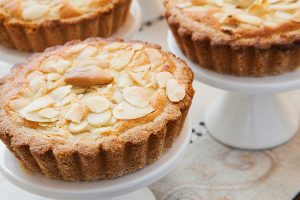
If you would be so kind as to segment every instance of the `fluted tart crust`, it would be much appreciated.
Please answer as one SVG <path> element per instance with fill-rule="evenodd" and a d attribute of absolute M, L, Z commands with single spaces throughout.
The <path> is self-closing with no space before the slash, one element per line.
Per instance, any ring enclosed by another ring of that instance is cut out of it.
<path fill-rule="evenodd" d="M 1 106 L 0 115 L 0 138 L 14 155 L 27 167 L 31 170 L 42 174 L 50 178 L 72 181 L 91 181 L 121 176 L 138 170 L 156 161 L 167 149 L 171 147 L 176 138 L 180 134 L 194 94 L 192 86 L 193 74 L 185 62 L 177 58 L 173 54 L 162 51 L 159 46 L 136 41 L 126 42 L 119 39 L 106 39 L 94 38 L 80 42 L 76 41 L 67 43 L 66 45 L 48 49 L 44 53 L 35 55 L 25 63 L 14 67 L 10 75 L 2 79 L 0 91 Z"/>
<path fill-rule="evenodd" d="M 124 24 L 128 14 L 132 0 L 60 0 L 50 1 L 28 0 L 0 0 L 0 43 L 6 47 L 13 48 L 23 51 L 30 52 L 40 52 L 49 47 L 60 45 L 72 40 L 80 39 L 82 40 L 91 37 L 109 37 L 118 30 Z"/>
<path fill-rule="evenodd" d="M 262 0 L 250 0 L 244 1 L 222 0 L 218 1 L 204 0 L 164 0 L 165 16 L 179 46 L 183 53 L 193 61 L 202 67 L 219 73 L 240 76 L 252 76 L 257 77 L 282 74 L 288 72 L 298 69 L 300 62 L 300 55 L 299 44 L 300 34 L 299 30 L 300 26 L 300 1 L 296 0 L 278 0 L 274 1 Z"/>

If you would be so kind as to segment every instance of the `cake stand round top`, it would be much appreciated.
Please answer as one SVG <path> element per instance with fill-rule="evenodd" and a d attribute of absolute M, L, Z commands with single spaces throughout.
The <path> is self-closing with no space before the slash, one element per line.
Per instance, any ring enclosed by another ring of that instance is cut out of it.
<path fill-rule="evenodd" d="M 168 31 L 168 45 L 171 51 L 181 58 L 187 62 L 194 72 L 197 79 L 204 83 L 212 86 L 218 88 L 235 92 L 250 94 L 257 94 L 276 93 L 294 90 L 300 88 L 300 68 L 299 70 L 281 75 L 274 76 L 260 77 L 240 77 L 228 75 L 221 74 L 205 69 L 194 63 L 182 53 L 171 31 Z"/>
<path fill-rule="evenodd" d="M 11 153 L 7 150 L 3 144 L 0 144 L 0 170 L 8 181 L 29 192 L 42 196 L 50 198 L 80 200 L 88 197 L 90 200 L 102 198 L 108 198 L 123 195 L 137 190 L 147 186 L 153 183 L 164 176 L 174 168 L 179 161 L 183 158 L 186 148 L 189 143 L 191 132 L 191 125 L 189 120 L 187 119 L 182 132 L 173 145 L 159 160 L 139 171 L 114 179 L 91 182 L 69 182 L 49 179 L 43 176 L 36 174 L 31 174 L 25 173 Z"/>
<path fill-rule="evenodd" d="M 141 10 L 140 5 L 138 0 L 133 0 L 131 6 L 129 14 L 124 24 L 112 37 L 122 38 L 129 39 L 136 33 L 137 33 L 141 25 L 142 18 L 141 15 Z M 0 60 L 13 64 L 21 63 L 23 62 L 32 55 L 32 53 L 17 51 L 19 50 L 10 49 L 0 45 Z"/>

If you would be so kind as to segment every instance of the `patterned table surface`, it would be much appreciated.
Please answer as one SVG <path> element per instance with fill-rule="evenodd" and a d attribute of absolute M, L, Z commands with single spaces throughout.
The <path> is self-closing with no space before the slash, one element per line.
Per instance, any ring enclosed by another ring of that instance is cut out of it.
<path fill-rule="evenodd" d="M 252 200 L 256 199 L 271 200 L 292 200 L 300 190 L 300 133 L 291 141 L 283 146 L 273 150 L 252 152 L 235 150 L 224 146 L 211 139 L 209 135 L 203 119 L 204 111 L 212 100 L 218 97 L 223 91 L 210 87 L 199 82 L 195 81 L 194 85 L 196 93 L 190 113 L 193 125 L 193 136 L 186 156 L 182 162 L 170 174 L 151 186 L 151 189 L 159 200 Z M 145 40 L 159 44 L 165 49 L 168 49 L 166 42 L 167 32 L 168 28 L 164 21 L 158 19 L 144 25 L 134 39 Z M 16 199 L 16 193 L 21 190 L 14 187 L 3 178 L 0 173 L 0 197 L 8 193 L 11 199 Z M 290 102 L 294 104 L 300 112 L 300 104 L 298 100 L 300 96 L 300 90 L 281 95 L 288 97 Z M 8 67 L 0 62 L 0 74 L 4 74 L 8 72 Z M 25 194 L 22 199 L 42 199 L 30 194 Z"/>

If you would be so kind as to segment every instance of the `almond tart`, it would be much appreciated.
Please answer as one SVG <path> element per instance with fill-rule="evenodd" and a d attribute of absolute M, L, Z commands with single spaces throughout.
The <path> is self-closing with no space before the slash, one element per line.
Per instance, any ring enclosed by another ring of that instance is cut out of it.
<path fill-rule="evenodd" d="M 176 40 L 180 48 L 186 56 L 204 68 L 220 73 L 238 76 L 252 76 L 256 77 L 283 74 L 297 69 L 300 64 L 300 53 L 299 49 L 300 29 L 300 0 L 164 0 L 165 12 L 165 16 Z"/>
<path fill-rule="evenodd" d="M 40 173 L 49 178 L 60 179 L 70 181 L 90 181 L 118 177 L 142 168 L 156 161 L 167 149 L 171 147 L 176 138 L 180 134 L 194 94 L 192 86 L 193 74 L 185 62 L 177 58 L 172 54 L 162 51 L 159 46 L 138 42 L 124 42 L 118 39 L 99 39 L 95 38 L 79 42 L 70 42 L 63 46 L 52 48 L 41 54 L 35 55 L 25 63 L 15 67 L 10 74 L 2 80 L 0 97 L 1 101 L 0 120 L 0 138 L 14 155 L 31 171 Z"/>
<path fill-rule="evenodd" d="M 119 29 L 124 23 L 130 8 L 131 0 L 43 0 L 0 0 L 0 43 L 7 47 L 14 48 L 23 51 L 29 51 L 40 52 L 51 46 L 60 45 L 72 40 L 81 39 L 85 39 L 91 37 L 109 37 Z"/>

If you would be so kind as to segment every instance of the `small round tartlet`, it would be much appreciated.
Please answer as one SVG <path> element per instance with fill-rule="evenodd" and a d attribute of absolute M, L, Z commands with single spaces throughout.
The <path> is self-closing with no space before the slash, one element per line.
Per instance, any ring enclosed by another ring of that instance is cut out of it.
<path fill-rule="evenodd" d="M 127 17 L 132 0 L 47 0 L 43 1 L 37 0 L 0 0 L 0 43 L 7 47 L 29 52 L 40 52 L 49 47 L 64 44 L 69 41 L 79 39 L 85 39 L 91 37 L 109 37 L 119 29 L 124 23 Z"/>
<path fill-rule="evenodd" d="M 300 39 L 300 1 L 296 0 L 200 0 L 164 0 L 165 10 L 165 16 L 179 46 L 185 55 L 202 67 L 220 73 L 238 76 L 252 76 L 257 77 L 282 74 L 297 69 L 300 65 L 300 47 L 299 43 Z"/>
<path fill-rule="evenodd" d="M 72 181 L 90 181 L 121 176 L 138 170 L 157 160 L 167 149 L 171 147 L 176 138 L 180 134 L 193 98 L 194 92 L 192 87 L 193 73 L 184 61 L 177 58 L 172 54 L 162 51 L 159 46 L 149 44 L 136 41 L 126 42 L 120 39 L 107 39 L 93 38 L 82 42 L 74 41 L 70 42 L 65 45 L 48 49 L 44 53 L 35 55 L 24 64 L 14 67 L 11 74 L 1 80 L 0 97 L 1 101 L 0 118 L 0 138 L 14 155 L 32 171 L 40 173 L 50 178 Z"/>

